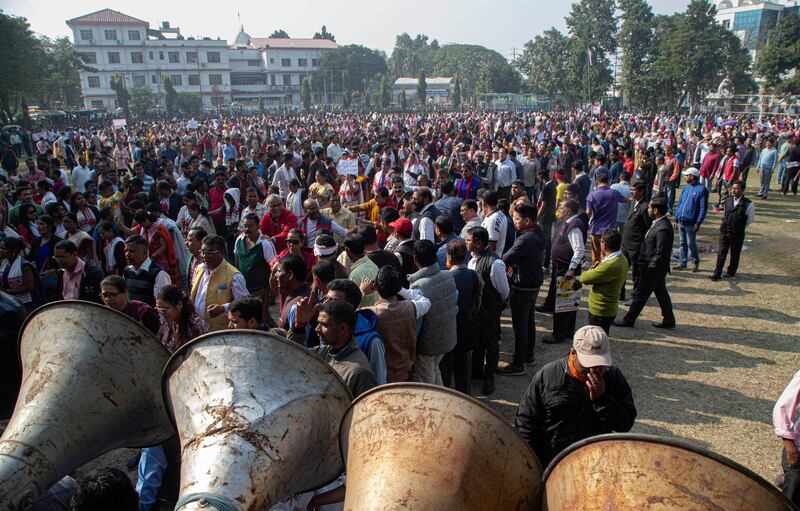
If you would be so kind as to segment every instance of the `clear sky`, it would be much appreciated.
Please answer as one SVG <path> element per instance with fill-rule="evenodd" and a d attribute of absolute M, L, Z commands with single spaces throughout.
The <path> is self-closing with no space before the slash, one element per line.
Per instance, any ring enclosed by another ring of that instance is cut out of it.
<path fill-rule="evenodd" d="M 53 37 L 70 35 L 66 20 L 105 8 L 114 9 L 149 22 L 153 28 L 165 20 L 180 28 L 183 36 L 204 36 L 225 38 L 232 43 L 239 29 L 238 13 L 247 32 L 253 37 L 266 37 L 277 29 L 285 29 L 291 37 L 311 37 L 324 24 L 340 44 L 359 44 L 391 53 L 396 35 L 406 32 L 413 36 L 421 32 L 443 44 L 457 42 L 483 45 L 511 58 L 514 47 L 518 53 L 525 42 L 553 26 L 565 32 L 564 17 L 569 13 L 571 2 L 562 0 L 462 0 L 458 3 L 430 0 L 402 0 L 396 3 L 377 0 L 308 0 L 295 2 L 272 0 L 240 0 L 236 2 L 224 2 L 173 0 L 139 0 L 132 2 L 81 0 L 60 1 L 50 0 L 0 0 L 0 10 L 27 18 L 35 32 Z M 684 9 L 690 0 L 649 0 L 656 14 L 670 14 Z"/>

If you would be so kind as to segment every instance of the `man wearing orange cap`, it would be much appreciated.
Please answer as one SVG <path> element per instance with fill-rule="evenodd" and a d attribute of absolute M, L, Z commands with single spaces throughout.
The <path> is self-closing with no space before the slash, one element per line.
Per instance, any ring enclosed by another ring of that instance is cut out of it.
<path fill-rule="evenodd" d="M 600 326 L 588 325 L 579 329 L 574 335 L 573 346 L 565 357 L 551 362 L 542 367 L 533 378 L 520 402 L 514 421 L 515 427 L 535 452 L 544 467 L 564 449 L 573 443 L 592 436 L 614 432 L 627 432 L 632 428 L 637 413 L 630 388 L 621 371 L 612 364 L 608 336 Z"/>

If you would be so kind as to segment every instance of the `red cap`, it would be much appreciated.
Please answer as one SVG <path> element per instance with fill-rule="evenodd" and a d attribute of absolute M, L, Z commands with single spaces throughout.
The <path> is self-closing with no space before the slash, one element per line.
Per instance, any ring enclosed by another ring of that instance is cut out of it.
<path fill-rule="evenodd" d="M 402 217 L 388 224 L 391 227 L 396 231 L 402 235 L 407 236 L 411 234 L 413 230 L 413 226 L 411 221 L 408 218 Z"/>

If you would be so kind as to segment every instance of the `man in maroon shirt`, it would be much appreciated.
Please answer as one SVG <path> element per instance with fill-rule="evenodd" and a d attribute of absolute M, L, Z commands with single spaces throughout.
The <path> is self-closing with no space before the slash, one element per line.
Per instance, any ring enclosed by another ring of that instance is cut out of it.
<path fill-rule="evenodd" d="M 717 143 L 712 143 L 709 152 L 703 159 L 700 169 L 700 182 L 711 192 L 711 180 L 719 165 L 721 157 Z"/>
<path fill-rule="evenodd" d="M 261 220 L 259 226 L 260 231 L 265 235 L 271 237 L 275 250 L 279 253 L 286 248 L 286 238 L 290 230 L 297 227 L 297 217 L 285 207 L 280 197 L 274 194 L 267 197 L 266 202 L 268 211 Z"/>

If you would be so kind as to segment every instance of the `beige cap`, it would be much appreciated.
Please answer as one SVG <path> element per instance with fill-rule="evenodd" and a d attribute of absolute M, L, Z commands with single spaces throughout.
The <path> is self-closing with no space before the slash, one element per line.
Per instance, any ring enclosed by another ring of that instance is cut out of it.
<path fill-rule="evenodd" d="M 579 361 L 582 366 L 587 368 L 599 366 L 612 366 L 612 361 L 608 337 L 604 330 L 598 326 L 588 325 L 577 330 L 574 336 L 573 345 Z"/>

